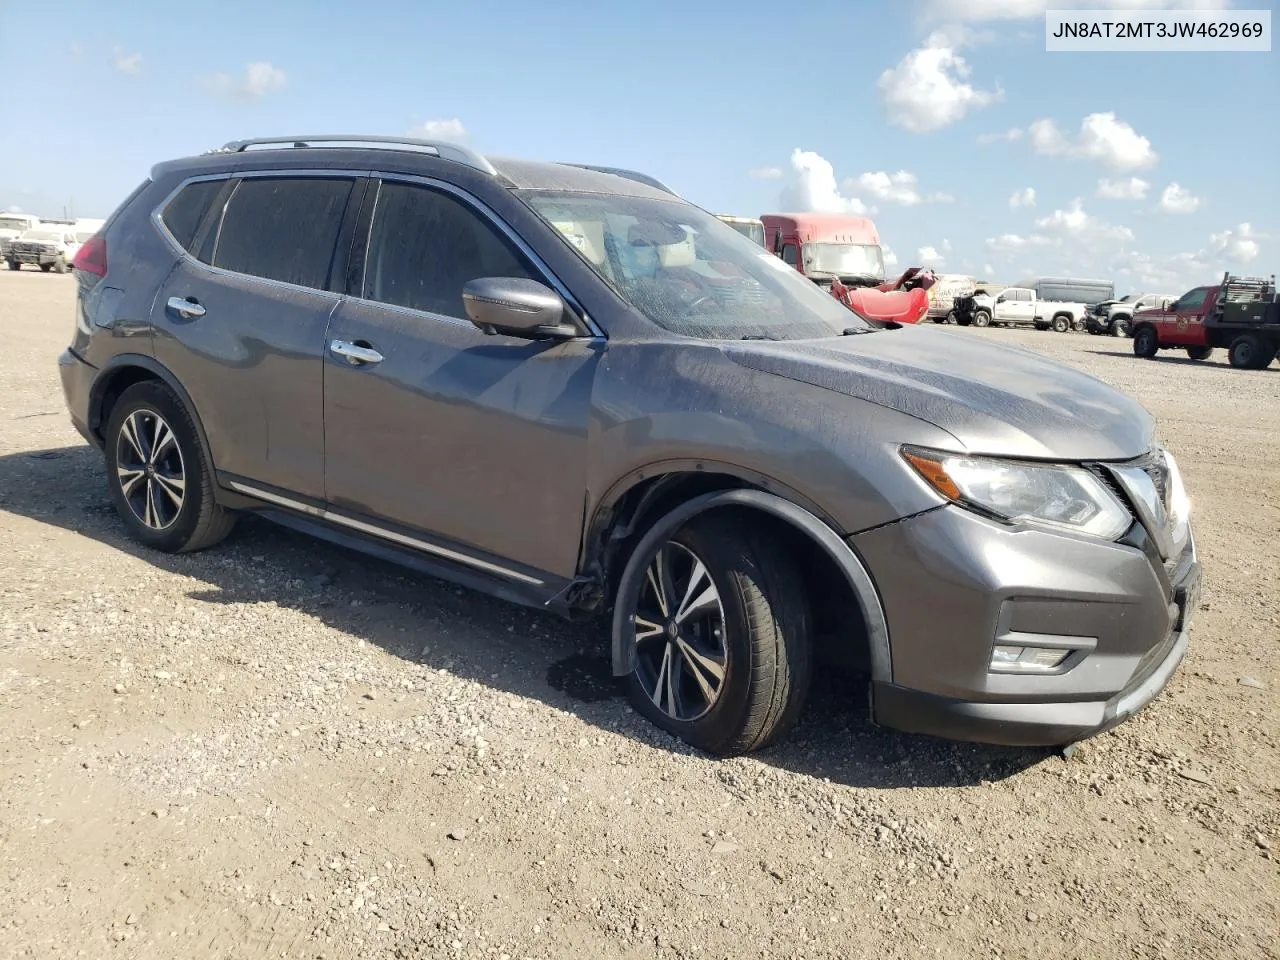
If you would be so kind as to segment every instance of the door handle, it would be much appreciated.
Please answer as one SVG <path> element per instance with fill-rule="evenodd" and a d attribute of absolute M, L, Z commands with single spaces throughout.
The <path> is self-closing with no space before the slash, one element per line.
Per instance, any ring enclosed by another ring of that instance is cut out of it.
<path fill-rule="evenodd" d="M 203 316 L 206 312 L 205 308 L 192 298 L 185 298 L 174 296 L 168 299 L 167 304 L 168 308 L 176 313 L 183 319 L 191 319 Z"/>
<path fill-rule="evenodd" d="M 335 354 L 345 358 L 351 365 L 374 364 L 381 362 L 384 358 L 379 352 L 366 344 L 334 339 L 330 344 L 330 350 Z"/>

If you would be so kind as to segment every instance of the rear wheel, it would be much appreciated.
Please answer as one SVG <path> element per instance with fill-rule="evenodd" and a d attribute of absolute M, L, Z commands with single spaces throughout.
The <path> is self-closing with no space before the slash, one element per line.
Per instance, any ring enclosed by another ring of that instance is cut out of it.
<path fill-rule="evenodd" d="M 989 312 L 985 310 L 976 310 L 973 315 L 973 325 L 980 327 L 986 327 L 990 325 L 991 321 L 991 316 Z"/>
<path fill-rule="evenodd" d="M 48 272 L 52 269 L 53 265 L 52 263 L 43 263 L 39 265 L 42 272 Z"/>
<path fill-rule="evenodd" d="M 1156 357 L 1159 347 L 1159 340 L 1157 331 L 1151 326 L 1143 326 L 1136 331 L 1133 338 L 1133 351 L 1136 356 L 1146 358 Z"/>
<path fill-rule="evenodd" d="M 191 417 L 172 389 L 159 381 L 146 381 L 125 389 L 112 408 L 104 433 L 108 486 L 114 506 L 135 539 L 156 550 L 173 553 L 196 551 L 222 541 L 234 525 L 234 516 L 214 501 L 212 469 L 206 461 Z"/>
<path fill-rule="evenodd" d="M 693 519 L 648 556 L 633 556 L 624 575 L 619 610 L 629 609 L 630 617 L 619 622 L 635 647 L 635 666 L 625 683 L 634 707 L 652 722 L 702 750 L 719 755 L 745 753 L 768 745 L 786 732 L 797 718 L 808 690 L 811 668 L 809 613 L 803 586 L 790 559 L 761 529 L 726 516 L 712 515 Z"/>
<path fill-rule="evenodd" d="M 1250 333 L 1239 336 L 1230 344 L 1228 356 L 1231 366 L 1241 369 L 1261 370 L 1267 367 L 1276 354 L 1275 348 L 1262 335 Z"/>
<path fill-rule="evenodd" d="M 1065 315 L 1057 315 L 1051 319 L 1051 328 L 1056 332 L 1063 333 L 1068 331 L 1071 326 L 1071 318 Z"/>
<path fill-rule="evenodd" d="M 1190 359 L 1197 361 L 1203 361 L 1209 359 L 1213 353 L 1213 348 L 1210 346 L 1195 346 L 1188 347 L 1186 351 Z"/>

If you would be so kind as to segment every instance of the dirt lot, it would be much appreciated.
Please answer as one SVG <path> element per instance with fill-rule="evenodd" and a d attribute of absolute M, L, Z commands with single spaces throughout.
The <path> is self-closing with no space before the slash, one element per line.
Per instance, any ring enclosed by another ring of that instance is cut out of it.
<path fill-rule="evenodd" d="M 53 359 L 71 335 L 74 279 L 28 271 L 0 274 L 0 425 L 0 957 L 189 958 L 655 958 L 1000 956 L 1005 957 L 1280 957 L 1280 431 L 1280 369 L 1242 373 L 1219 362 L 1137 361 L 1125 339 L 1002 330 L 955 332 L 1022 344 L 1083 368 L 1138 396 L 1161 420 L 1193 494 L 1207 582 L 1188 660 L 1163 696 L 1137 718 L 1072 755 L 956 744 L 876 730 L 865 721 L 865 696 L 856 680 L 824 677 L 795 736 L 762 756 L 716 763 L 673 742 L 634 715 L 606 680 L 598 627 L 574 626 L 343 552 L 259 521 L 245 521 L 222 547 L 189 557 L 154 555 L 127 542 L 107 499 L 99 455 L 77 437 L 66 417 Z"/>

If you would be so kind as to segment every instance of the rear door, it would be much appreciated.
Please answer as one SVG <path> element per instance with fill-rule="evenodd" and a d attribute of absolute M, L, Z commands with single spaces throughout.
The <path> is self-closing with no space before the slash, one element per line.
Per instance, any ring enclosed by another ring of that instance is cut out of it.
<path fill-rule="evenodd" d="M 190 395 L 207 434 L 215 465 L 224 482 L 246 481 L 320 500 L 324 495 L 322 359 L 327 323 L 340 298 L 331 278 L 344 272 L 338 237 L 351 235 L 346 210 L 364 182 L 355 176 L 288 173 L 190 183 L 169 202 L 161 216 L 173 241 L 185 251 L 155 299 L 152 316 L 156 358 L 177 376 Z"/>
<path fill-rule="evenodd" d="M 351 281 L 352 296 L 338 308 L 329 332 L 324 381 L 327 497 L 355 526 L 359 515 L 386 522 L 359 528 L 390 539 L 409 537 L 414 547 L 501 576 L 540 583 L 540 571 L 570 578 L 576 571 L 586 484 L 587 433 L 594 372 L 605 344 L 600 340 L 535 341 L 480 332 L 465 316 L 461 294 L 466 281 L 485 276 L 523 277 L 549 283 L 549 277 L 491 214 L 470 197 L 444 184 L 387 178 L 369 196 L 358 233 L 364 254 Z M 374 352 L 373 362 L 353 362 L 339 352 L 349 343 Z"/>

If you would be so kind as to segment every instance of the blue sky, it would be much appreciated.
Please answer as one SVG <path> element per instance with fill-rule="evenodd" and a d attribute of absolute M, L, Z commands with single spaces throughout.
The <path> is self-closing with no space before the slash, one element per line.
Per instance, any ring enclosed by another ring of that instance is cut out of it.
<path fill-rule="evenodd" d="M 1152 288 L 1175 293 L 1228 267 L 1271 273 L 1280 250 L 1280 192 L 1276 172 L 1280 50 L 1264 53 L 1045 53 L 1045 6 L 1178 6 L 1156 0 L 915 0 L 767 5 L 757 0 L 599 4 L 381 0 L 377 5 L 224 2 L 199 6 L 138 0 L 125 6 L 64 0 L 55 19 L 38 3 L 0 6 L 0 59 L 15 91 L 0 100 L 0 205 L 48 215 L 104 216 L 160 160 L 246 136 L 287 133 L 444 131 L 490 153 L 624 165 L 648 171 L 712 211 L 748 215 L 799 207 L 869 211 L 901 268 L 925 260 L 942 269 L 1009 279 L 1054 272 L 1114 277 L 1121 291 Z M 1275 0 L 1247 0 L 1236 7 L 1275 9 Z M 36 84 L 59 91 L 57 101 L 32 95 Z M 1184 6 L 1231 6 L 1224 0 L 1194 0 Z"/>

